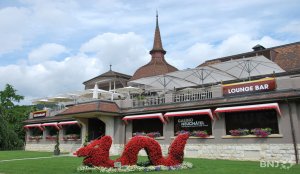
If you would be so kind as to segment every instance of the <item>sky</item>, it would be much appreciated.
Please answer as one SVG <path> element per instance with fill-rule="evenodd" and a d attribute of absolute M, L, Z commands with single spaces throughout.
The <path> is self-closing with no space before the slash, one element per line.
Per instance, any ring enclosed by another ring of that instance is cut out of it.
<path fill-rule="evenodd" d="M 20 104 L 30 104 L 33 99 L 53 96 L 73 91 L 84 89 L 83 82 L 108 71 L 111 63 L 112 70 L 131 75 L 141 66 L 149 62 L 151 58 L 149 54 L 153 44 L 156 9 L 159 14 L 159 23 L 163 46 L 167 53 L 165 57 L 168 62 L 179 69 L 193 68 L 207 60 L 250 51 L 255 44 L 260 44 L 267 48 L 300 41 L 300 0 L 294 0 L 185 0 L 88 0 L 18 0 L 0 0 L 0 90 L 4 90 L 5 84 L 12 84 L 19 94 L 26 97 Z"/>

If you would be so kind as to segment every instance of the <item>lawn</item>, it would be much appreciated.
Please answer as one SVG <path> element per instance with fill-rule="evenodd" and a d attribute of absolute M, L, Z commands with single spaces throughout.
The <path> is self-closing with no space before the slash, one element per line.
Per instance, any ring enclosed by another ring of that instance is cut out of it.
<path fill-rule="evenodd" d="M 54 174 L 72 174 L 77 173 L 76 168 L 82 163 L 82 158 L 73 157 L 69 156 L 65 156 L 49 158 L 35 159 L 30 159 L 14 161 L 2 161 L 4 160 L 25 158 L 44 157 L 52 157 L 52 153 L 40 152 L 13 151 L 12 151 L 0 151 L 0 174 Z M 229 174 L 227 173 L 233 174 L 237 173 L 250 174 L 256 173 L 273 174 L 282 174 L 286 173 L 291 174 L 300 174 L 300 165 L 294 166 L 291 169 L 287 170 L 276 168 L 259 168 L 259 162 L 239 161 L 219 160 L 197 159 L 188 158 L 185 160 L 194 163 L 194 168 L 188 170 L 156 172 L 146 172 L 150 174 L 167 173 L 175 174 L 177 173 L 186 174 L 191 173 L 195 174 L 199 173 L 204 174 Z M 140 160 L 145 160 L 146 158 L 140 156 Z"/>

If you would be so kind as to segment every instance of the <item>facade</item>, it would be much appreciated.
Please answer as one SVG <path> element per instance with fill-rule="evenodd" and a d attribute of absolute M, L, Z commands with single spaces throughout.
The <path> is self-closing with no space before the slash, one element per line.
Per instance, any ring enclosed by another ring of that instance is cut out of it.
<path fill-rule="evenodd" d="M 120 154 L 124 146 L 133 136 L 146 135 L 155 138 L 161 145 L 164 153 L 167 153 L 168 147 L 177 134 L 187 132 L 191 134 L 186 146 L 185 153 L 186 157 L 222 159 L 247 160 L 282 160 L 297 163 L 300 157 L 300 51 L 300 42 L 269 48 L 265 48 L 259 45 L 253 47 L 255 51 L 232 56 L 210 60 L 191 70 L 179 71 L 164 60 L 165 51 L 162 45 L 157 19 L 153 48 L 150 52 L 151 56 L 151 62 L 137 70 L 132 77 L 118 73 L 109 71 L 110 76 L 104 74 L 85 82 L 86 89 L 91 89 L 95 84 L 101 89 L 115 89 L 125 86 L 129 83 L 145 82 L 144 86 L 149 86 L 146 81 L 152 78 L 173 78 L 174 86 L 163 85 L 164 89 L 158 88 L 145 88 L 138 95 L 128 92 L 127 96 L 112 100 L 104 100 L 94 99 L 84 102 L 63 102 L 66 107 L 54 111 L 48 110 L 34 111 L 25 122 L 25 127 L 27 131 L 26 142 L 26 150 L 54 151 L 55 139 L 58 135 L 60 143 L 60 150 L 68 152 L 73 152 L 85 143 L 104 135 L 110 135 L 113 139 L 113 144 L 110 152 L 115 155 Z M 205 72 L 203 70 L 218 74 L 221 79 L 214 82 L 208 81 L 218 78 L 215 76 L 208 79 L 200 78 L 201 83 L 197 83 L 185 75 L 191 71 Z M 225 68 L 235 64 L 241 66 L 245 74 Z M 251 69 L 249 62 L 253 63 L 257 63 Z M 117 86 L 116 79 L 122 79 Z M 242 65 L 241 60 L 248 63 Z"/>

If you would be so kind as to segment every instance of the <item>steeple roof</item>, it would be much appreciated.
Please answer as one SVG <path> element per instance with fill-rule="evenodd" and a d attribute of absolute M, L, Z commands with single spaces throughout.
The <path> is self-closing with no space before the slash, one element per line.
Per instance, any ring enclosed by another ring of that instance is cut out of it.
<path fill-rule="evenodd" d="M 179 70 L 175 67 L 171 65 L 165 60 L 164 56 L 166 53 L 166 52 L 163 48 L 158 21 L 158 14 L 156 14 L 156 26 L 155 30 L 153 47 L 151 51 L 150 50 L 151 57 L 151 61 L 145 65 L 141 67 L 137 70 L 136 71 L 130 80 L 134 80 L 142 78 L 147 77 L 164 74 L 171 72 L 173 72 Z"/>
<path fill-rule="evenodd" d="M 154 37 L 154 41 L 152 50 L 150 52 L 151 55 L 153 52 L 159 51 L 163 53 L 164 54 L 167 52 L 163 49 L 163 45 L 162 44 L 160 32 L 158 20 L 158 12 L 156 15 L 156 25 Z"/>

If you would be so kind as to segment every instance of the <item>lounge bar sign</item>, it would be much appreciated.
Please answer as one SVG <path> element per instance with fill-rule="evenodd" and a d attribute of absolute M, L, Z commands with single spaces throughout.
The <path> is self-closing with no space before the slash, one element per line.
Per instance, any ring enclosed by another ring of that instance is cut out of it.
<path fill-rule="evenodd" d="M 46 110 L 43 110 L 39 111 L 33 112 L 33 118 L 44 117 L 46 117 L 47 111 Z"/>
<path fill-rule="evenodd" d="M 269 91 L 275 90 L 276 86 L 276 82 L 274 78 L 266 78 L 258 80 L 245 82 L 223 85 L 223 94 L 224 96 L 233 95 L 245 94 L 249 93 L 253 93 Z"/>

